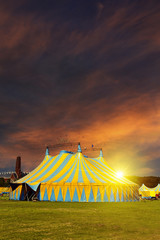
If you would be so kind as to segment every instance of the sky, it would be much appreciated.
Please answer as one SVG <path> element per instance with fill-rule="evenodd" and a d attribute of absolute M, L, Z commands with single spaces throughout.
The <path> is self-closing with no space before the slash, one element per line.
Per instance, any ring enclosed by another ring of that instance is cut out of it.
<path fill-rule="evenodd" d="M 43 160 L 46 146 L 66 142 L 81 142 L 82 148 L 91 146 L 102 147 L 105 159 L 110 166 L 116 170 L 124 171 L 125 175 L 148 176 L 160 176 L 160 32 L 160 1 L 151 0 L 82 0 L 78 1 L 72 0 L 63 0 L 59 1 L 49 0 L 4 0 L 0 0 L 0 7 L 0 171 L 14 170 L 16 156 L 20 155 L 22 159 L 22 170 L 31 171 Z M 83 154 L 98 158 L 99 152 L 88 150 Z M 50 155 L 56 155 L 61 149 L 50 149 Z"/>

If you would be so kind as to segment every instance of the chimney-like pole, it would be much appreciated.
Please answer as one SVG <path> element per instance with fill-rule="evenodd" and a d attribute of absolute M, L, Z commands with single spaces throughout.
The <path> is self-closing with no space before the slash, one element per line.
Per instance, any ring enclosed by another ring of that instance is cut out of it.
<path fill-rule="evenodd" d="M 19 155 L 16 160 L 15 172 L 16 172 L 18 178 L 22 177 L 21 176 L 21 158 Z"/>

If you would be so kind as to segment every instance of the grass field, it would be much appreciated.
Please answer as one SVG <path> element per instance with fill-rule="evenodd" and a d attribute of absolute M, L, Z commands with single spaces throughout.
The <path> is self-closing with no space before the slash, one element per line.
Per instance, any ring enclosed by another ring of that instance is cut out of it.
<path fill-rule="evenodd" d="M 49 202 L 25 202 L 4 200 L 0 200 L 0 240 L 7 240 L 14 239 L 19 240 L 23 239 L 30 240 L 34 239 L 39 240 L 62 239 L 66 240 L 73 239 L 84 239 L 130 240 L 143 239 L 141 240 L 160 239 L 160 201 L 117 203 L 71 203 Z"/>

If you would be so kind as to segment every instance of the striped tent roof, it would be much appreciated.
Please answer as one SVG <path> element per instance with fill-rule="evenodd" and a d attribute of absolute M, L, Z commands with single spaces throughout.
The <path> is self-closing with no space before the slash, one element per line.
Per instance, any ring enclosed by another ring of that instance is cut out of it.
<path fill-rule="evenodd" d="M 147 198 L 148 199 L 149 198 L 156 197 L 156 194 L 159 194 L 160 190 L 160 185 L 159 183 L 156 187 L 152 188 L 149 188 L 143 184 L 142 185 L 139 189 L 139 193 L 142 197 L 143 198 Z"/>
<path fill-rule="evenodd" d="M 160 184 L 159 184 L 155 187 L 154 188 L 150 188 L 146 186 L 143 184 L 142 185 L 139 189 L 139 191 L 140 193 L 144 191 L 151 191 L 160 192 Z"/>
<path fill-rule="evenodd" d="M 14 183 L 18 183 L 16 184 L 26 183 L 35 191 L 36 191 L 40 183 L 48 183 L 46 184 L 54 183 L 58 183 L 63 185 L 65 183 L 71 183 L 75 184 L 79 183 L 90 184 L 88 183 L 105 184 L 109 183 L 112 184 L 127 184 L 131 185 L 132 184 L 137 185 L 123 177 L 118 178 L 115 171 L 107 164 L 103 157 L 102 151 L 98 158 L 89 158 L 83 155 L 79 144 L 78 148 L 78 152 L 76 153 L 65 151 L 61 151 L 58 155 L 54 156 L 50 156 L 48 150 L 46 151 L 46 155 L 44 159 L 38 167 L 31 172 L 26 176 L 19 180 Z"/>

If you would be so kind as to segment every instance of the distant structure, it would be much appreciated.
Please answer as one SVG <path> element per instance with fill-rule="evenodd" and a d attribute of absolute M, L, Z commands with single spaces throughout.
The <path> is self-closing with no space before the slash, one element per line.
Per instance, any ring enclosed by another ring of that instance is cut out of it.
<path fill-rule="evenodd" d="M 16 171 L 17 177 L 17 178 L 21 178 L 22 174 L 21 169 L 21 158 L 19 155 L 16 160 L 15 173 Z"/>
<path fill-rule="evenodd" d="M 27 176 L 27 173 L 23 173 L 21 170 L 21 158 L 19 155 L 16 160 L 15 171 L 15 172 L 11 174 L 10 181 L 13 182 L 25 176 L 26 174 Z"/>
<path fill-rule="evenodd" d="M 15 168 L 15 172 L 1 172 L 0 175 L 0 186 L 8 186 L 8 185 L 11 181 L 12 183 L 17 180 L 23 177 L 29 173 L 23 172 L 21 170 L 21 158 L 19 155 L 16 160 Z"/>

